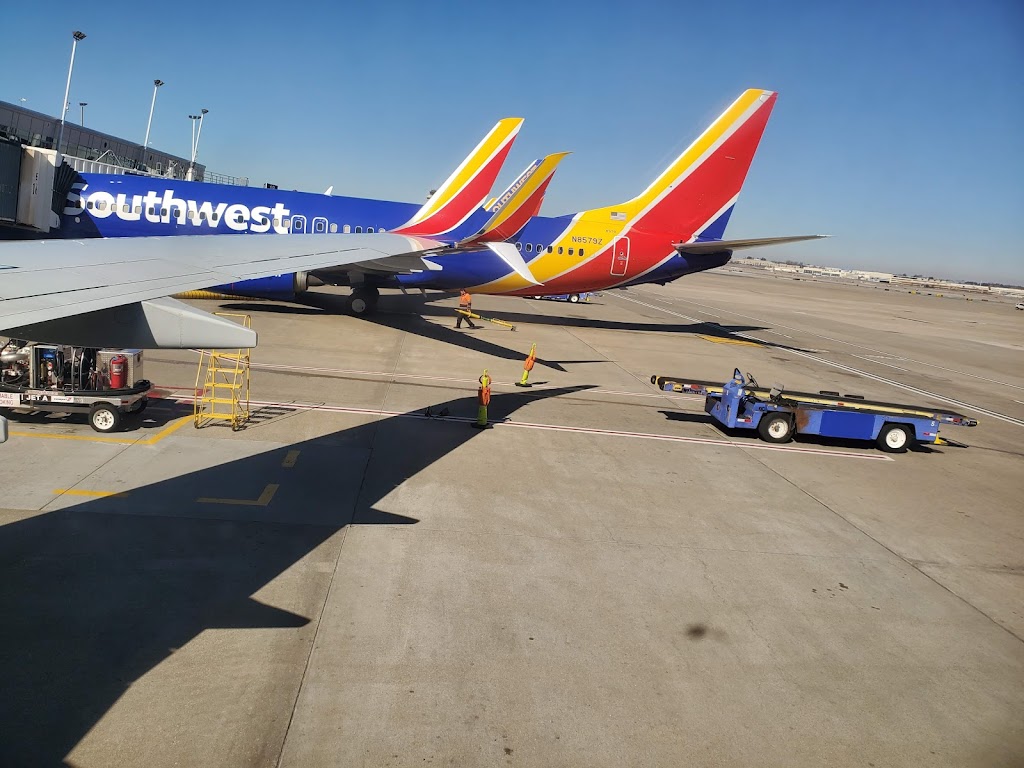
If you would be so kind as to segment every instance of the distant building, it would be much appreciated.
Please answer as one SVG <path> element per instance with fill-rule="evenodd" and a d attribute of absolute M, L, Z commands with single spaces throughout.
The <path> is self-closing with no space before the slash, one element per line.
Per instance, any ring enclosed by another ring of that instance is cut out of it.
<path fill-rule="evenodd" d="M 60 149 L 66 156 L 86 159 L 132 171 L 155 174 L 184 180 L 191 160 L 149 148 L 145 150 L 139 144 L 66 121 L 63 136 L 63 145 Z M 25 145 L 50 149 L 59 149 L 55 146 L 59 130 L 60 119 L 0 100 L 0 136 L 16 140 Z M 194 180 L 203 181 L 205 177 L 205 166 L 196 163 Z"/>

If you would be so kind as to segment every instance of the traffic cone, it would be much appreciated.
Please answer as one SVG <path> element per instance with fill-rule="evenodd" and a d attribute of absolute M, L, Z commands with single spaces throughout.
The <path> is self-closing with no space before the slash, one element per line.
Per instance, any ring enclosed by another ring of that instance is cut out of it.
<path fill-rule="evenodd" d="M 486 368 L 478 380 L 480 385 L 478 389 L 478 413 L 477 420 L 472 426 L 478 429 L 483 429 L 492 428 L 488 421 L 487 407 L 490 401 L 491 391 L 490 386 L 491 382 L 491 378 L 488 373 Z"/>
<path fill-rule="evenodd" d="M 533 343 L 529 354 L 524 362 L 524 369 L 521 381 L 516 383 L 516 386 L 521 387 L 532 387 L 532 384 L 528 383 L 528 377 L 534 366 L 536 358 L 536 343 Z"/>

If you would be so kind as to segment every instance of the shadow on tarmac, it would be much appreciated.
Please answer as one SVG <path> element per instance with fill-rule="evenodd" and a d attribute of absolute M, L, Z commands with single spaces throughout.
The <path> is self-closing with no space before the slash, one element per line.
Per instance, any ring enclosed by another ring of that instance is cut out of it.
<path fill-rule="evenodd" d="M 348 525 L 411 525 L 419 521 L 374 507 L 408 479 L 480 434 L 463 421 L 406 416 L 377 421 L 147 485 L 119 497 L 100 498 L 0 526 L 0 674 L 4 694 L 0 703 L 0 766 L 57 766 L 132 684 L 202 632 L 214 628 L 300 628 L 313 619 L 262 603 L 251 596 Z M 493 420 L 503 419 L 529 402 L 588 388 L 575 387 L 527 393 L 495 393 L 489 407 Z M 475 396 L 434 404 L 431 410 L 465 418 L 476 417 Z M 266 482 L 280 486 L 265 506 L 201 503 L 198 498 L 257 499 Z M 235 658 L 231 663 L 259 669 L 264 658 Z M 293 467 L 284 469 L 284 455 L 300 450 Z M 308 647 L 313 637 L 294 638 Z"/>
<path fill-rule="evenodd" d="M 364 318 L 368 322 L 472 350 L 498 359 L 523 360 L 524 353 L 475 336 L 472 330 L 455 330 L 455 311 L 432 303 L 447 295 L 393 294 L 389 292 L 381 296 L 381 305 L 384 309 Z M 732 333 L 763 330 L 761 326 L 724 326 L 712 323 L 679 323 L 610 321 L 583 317 L 568 317 L 540 313 L 496 312 L 496 318 L 525 328 L 531 324 L 576 328 L 637 332 L 688 333 L 730 338 Z M 247 301 L 224 304 L 221 309 L 234 312 L 307 315 L 323 313 L 345 315 L 347 296 L 312 291 L 298 297 L 292 304 Z M 608 362 L 604 360 L 547 360 L 538 356 L 535 364 L 565 373 L 564 365 Z M 450 321 L 451 327 L 430 320 Z M 543 309 L 551 303 L 545 302 Z"/>

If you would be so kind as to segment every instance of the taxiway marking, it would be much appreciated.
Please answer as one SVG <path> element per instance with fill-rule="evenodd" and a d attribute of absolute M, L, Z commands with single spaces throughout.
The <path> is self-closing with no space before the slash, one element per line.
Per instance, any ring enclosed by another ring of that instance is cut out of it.
<path fill-rule="evenodd" d="M 62 434 L 42 432 L 30 432 L 16 431 L 9 433 L 13 436 L 35 438 L 68 440 L 99 443 L 106 443 L 128 445 L 154 445 L 179 429 L 192 419 L 192 416 L 186 416 L 168 424 L 163 430 L 146 439 L 130 438 L 121 438 L 85 435 Z"/>
<path fill-rule="evenodd" d="M 1024 427 L 1024 420 L 1018 419 L 969 403 L 890 379 L 810 353 L 783 346 L 776 346 L 778 350 L 818 362 L 917 394 L 933 398 L 942 402 L 960 407 L 1018 426 Z M 619 296 L 619 298 L 659 310 L 667 314 L 694 320 L 674 311 L 643 302 L 626 296 Z M 740 332 L 732 332 L 732 335 L 764 344 L 764 341 Z"/>
<path fill-rule="evenodd" d="M 801 446 L 784 446 L 759 443 L 753 438 L 750 442 L 711 438 L 697 438 L 655 433 L 649 433 L 551 424 L 511 421 L 513 420 L 492 420 L 493 427 L 507 427 L 573 433 L 606 437 L 615 437 L 743 449 L 771 451 L 798 454 L 808 454 L 842 458 L 878 461 L 894 461 L 891 456 L 871 452 L 869 448 L 862 452 L 843 451 Z M 464 424 L 476 422 L 474 417 L 444 416 L 427 416 L 421 413 L 309 403 L 265 401 L 252 400 L 251 405 L 259 407 L 289 407 L 299 411 L 319 411 L 378 417 L 403 418 Z M 198 501 L 218 503 L 256 505 L 254 501 L 215 500 L 203 498 Z M 186 397 L 178 402 L 189 402 Z"/>
<path fill-rule="evenodd" d="M 201 497 L 196 499 L 196 502 L 205 503 L 231 505 L 267 507 L 273 498 L 279 487 L 279 484 L 267 484 L 257 500 L 247 500 L 220 498 Z"/>
<path fill-rule="evenodd" d="M 300 454 L 300 450 L 289 450 L 280 465 L 284 468 L 290 468 L 294 467 Z"/>
<path fill-rule="evenodd" d="M 54 489 L 53 493 L 57 495 L 65 495 L 91 497 L 99 498 L 118 497 L 122 497 L 127 496 L 129 492 L 125 491 L 120 492 L 110 491 L 87 490 L 77 489 Z"/>

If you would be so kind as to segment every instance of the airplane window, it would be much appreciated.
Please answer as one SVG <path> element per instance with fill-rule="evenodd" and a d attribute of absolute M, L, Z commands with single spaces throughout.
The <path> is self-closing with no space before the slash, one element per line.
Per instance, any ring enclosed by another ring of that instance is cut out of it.
<path fill-rule="evenodd" d="M 516 242 L 515 244 L 516 248 L 520 251 L 522 251 L 522 243 L 520 242 Z"/>
<path fill-rule="evenodd" d="M 266 225 L 269 223 L 269 219 L 267 217 L 261 216 L 258 222 L 262 225 Z"/>
<path fill-rule="evenodd" d="M 544 246 L 541 244 L 537 244 L 536 247 L 537 252 L 541 252 L 544 250 Z"/>
<path fill-rule="evenodd" d="M 287 229 L 290 228 L 291 224 L 291 220 L 289 219 L 283 219 L 282 222 L 283 227 Z"/>
<path fill-rule="evenodd" d="M 360 226 L 356 226 L 355 228 L 355 232 L 358 233 L 362 233 L 362 227 Z"/>
<path fill-rule="evenodd" d="M 547 247 L 547 251 L 548 253 L 552 253 L 554 249 L 553 250 L 553 246 L 549 245 Z"/>
<path fill-rule="evenodd" d="M 581 249 L 579 249 L 578 255 L 579 257 L 583 257 L 584 255 L 584 251 L 581 247 Z"/>
<path fill-rule="evenodd" d="M 142 207 L 140 206 L 135 206 L 134 211 L 135 214 L 141 214 L 142 212 Z"/>
<path fill-rule="evenodd" d="M 531 243 L 527 243 L 526 246 L 526 251 L 528 252 L 532 252 L 533 248 L 533 246 Z"/>
<path fill-rule="evenodd" d="M 558 249 L 558 253 L 559 255 L 563 254 L 563 247 L 559 246 Z"/>
<path fill-rule="evenodd" d="M 92 209 L 94 206 L 93 202 L 91 201 L 87 201 L 86 206 L 87 209 Z"/>
<path fill-rule="evenodd" d="M 98 210 L 104 210 L 106 209 L 106 205 L 105 201 L 99 201 L 96 206 Z"/>
<path fill-rule="evenodd" d="M 235 220 L 235 223 L 243 223 L 243 216 L 240 214 L 238 214 Z"/>
<path fill-rule="evenodd" d="M 373 233 L 375 231 L 373 227 L 368 227 L 366 231 L 369 233 Z"/>
<path fill-rule="evenodd" d="M 350 233 L 351 231 L 351 227 L 348 223 L 343 226 L 343 233 Z"/>
<path fill-rule="evenodd" d="M 127 204 L 122 206 L 122 208 L 123 212 L 128 213 L 132 210 L 130 208 Z"/>
<path fill-rule="evenodd" d="M 160 209 L 160 215 L 162 216 L 166 216 L 168 213 L 167 209 L 162 209 L 164 208 Z"/>
<path fill-rule="evenodd" d="M 202 212 L 200 212 L 199 215 L 200 220 L 206 220 L 206 212 L 204 211 Z"/>
<path fill-rule="evenodd" d="M 273 225 L 275 228 L 280 226 L 280 219 L 274 217 L 273 221 Z"/>
<path fill-rule="evenodd" d="M 155 213 L 155 209 L 154 207 L 150 207 L 148 210 L 148 214 L 150 215 L 154 215 Z"/>
<path fill-rule="evenodd" d="M 186 217 L 188 219 L 193 219 L 195 214 L 195 212 L 191 210 L 187 212 Z"/>
<path fill-rule="evenodd" d="M 332 233 L 336 233 L 337 231 L 337 224 L 335 223 L 331 223 L 330 226 L 330 232 Z"/>
<path fill-rule="evenodd" d="M 573 254 L 574 256 L 574 248 L 569 248 L 568 251 L 568 255 L 572 256 Z"/>
<path fill-rule="evenodd" d="M 211 220 L 215 222 L 219 219 L 218 214 L 214 213 L 211 216 Z"/>

